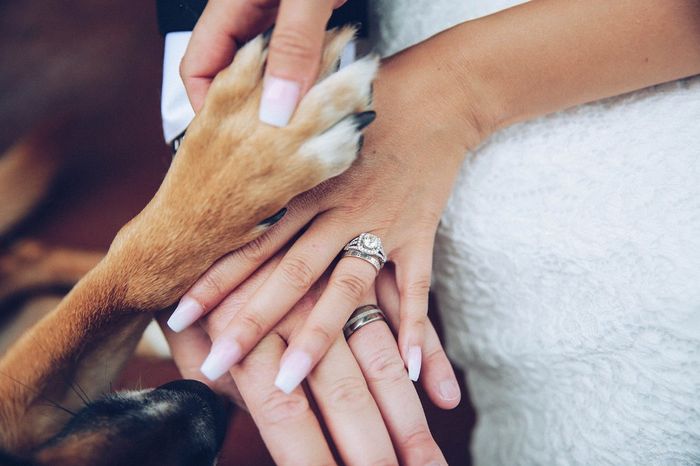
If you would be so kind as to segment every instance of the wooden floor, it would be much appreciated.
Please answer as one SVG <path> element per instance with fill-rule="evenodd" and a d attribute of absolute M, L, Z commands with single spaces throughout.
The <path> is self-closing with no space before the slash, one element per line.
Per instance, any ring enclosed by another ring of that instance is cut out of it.
<path fill-rule="evenodd" d="M 0 153 L 7 145 L 38 125 L 51 125 L 56 156 L 65 159 L 65 169 L 46 200 L 33 217 L 14 233 L 15 237 L 36 237 L 53 244 L 92 249 L 106 249 L 118 228 L 141 209 L 155 191 L 169 164 L 169 152 L 162 140 L 159 115 L 159 96 L 162 44 L 156 28 L 154 2 L 91 0 L 71 2 L 70 12 L 55 6 L 53 2 L 9 2 L 0 8 L 3 24 L 12 21 L 14 28 L 0 28 L 0 61 L 11 65 L 0 70 L 0 147 Z M 466 400 L 454 411 L 440 412 L 423 400 L 433 433 L 452 465 L 469 465 L 467 451 L 469 434 L 475 420 Z M 249 415 L 240 410 L 234 414 L 225 449 L 219 465 L 264 465 L 272 463 Z M 123 385 L 156 385 L 179 377 L 171 361 L 140 361 L 131 365 L 124 376 Z"/>

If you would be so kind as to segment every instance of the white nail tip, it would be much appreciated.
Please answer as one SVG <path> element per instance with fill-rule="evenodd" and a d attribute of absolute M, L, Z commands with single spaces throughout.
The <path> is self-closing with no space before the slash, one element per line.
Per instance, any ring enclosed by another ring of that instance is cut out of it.
<path fill-rule="evenodd" d="M 422 354 L 420 346 L 413 346 L 408 349 L 407 361 L 408 370 L 409 379 L 415 382 L 418 380 L 420 374 L 422 359 Z"/>
<path fill-rule="evenodd" d="M 290 394 L 304 379 L 310 371 L 311 365 L 311 359 L 309 355 L 303 352 L 294 352 L 287 356 L 284 360 L 277 375 L 274 383 L 276 387 L 285 393 Z"/>
<path fill-rule="evenodd" d="M 232 341 L 225 340 L 216 342 L 212 347 L 212 350 L 203 363 L 200 370 L 209 380 L 214 381 L 226 373 L 233 365 L 237 363 L 241 355 L 241 351 L 239 345 Z"/>
<path fill-rule="evenodd" d="M 299 99 L 301 89 L 299 83 L 289 80 L 267 76 L 264 82 L 259 111 L 259 118 L 261 122 L 278 127 L 283 127 L 288 124 L 293 114 Z"/>
<path fill-rule="evenodd" d="M 172 329 L 175 332 L 180 332 L 191 325 L 193 323 L 202 315 L 203 310 L 200 304 L 193 299 L 184 296 L 167 322 L 168 327 Z"/>

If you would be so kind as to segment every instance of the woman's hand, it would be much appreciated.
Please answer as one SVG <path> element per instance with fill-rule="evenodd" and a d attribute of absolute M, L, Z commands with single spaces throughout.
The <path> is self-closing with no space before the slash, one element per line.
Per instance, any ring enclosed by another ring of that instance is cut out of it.
<path fill-rule="evenodd" d="M 342 337 L 336 338 L 330 349 L 309 377 L 310 392 L 319 408 L 320 416 L 309 408 L 309 398 L 300 387 L 287 396 L 274 388 L 272 382 L 287 341 L 300 329 L 319 295 L 322 286 L 319 281 L 280 323 L 251 352 L 245 361 L 217 380 L 213 388 L 231 398 L 250 411 L 272 456 L 278 464 L 333 464 L 333 456 L 320 428 L 321 423 L 326 425 L 339 452 L 346 464 L 397 464 L 397 455 L 402 464 L 446 464 L 442 454 L 432 438 L 416 393 L 407 377 L 391 331 L 385 322 L 375 322 L 358 329 L 346 343 Z M 202 379 L 199 368 L 211 345 L 207 332 L 214 337 L 219 336 L 231 318 L 241 311 L 247 301 L 272 272 L 283 256 L 279 255 L 262 267 L 249 279 L 226 298 L 203 322 L 176 334 L 165 327 L 163 318 L 159 319 L 171 346 L 174 358 L 184 377 Z M 430 325 L 426 345 L 433 356 L 426 368 L 426 379 L 450 379 L 453 386 L 447 387 L 453 394 L 449 406 L 455 406 L 459 401 L 459 392 L 450 366 L 433 329 Z M 378 283 L 382 290 L 383 309 L 392 323 L 398 320 L 398 295 L 391 270 L 383 271 Z M 362 302 L 375 302 L 371 292 Z"/>
<path fill-rule="evenodd" d="M 261 121 L 276 126 L 286 126 L 301 98 L 309 89 L 318 77 L 325 28 L 333 9 L 342 5 L 346 0 L 319 0 L 311 2 L 306 0 L 210 0 L 195 27 L 186 52 L 181 63 L 181 76 L 193 108 L 197 113 L 204 102 L 205 96 L 214 77 L 231 62 L 239 46 L 276 24 L 270 41 L 260 113 Z"/>
<path fill-rule="evenodd" d="M 381 238 L 390 261 L 394 263 L 400 298 L 400 349 L 412 380 L 417 380 L 425 353 L 423 348 L 430 281 L 433 243 L 438 222 L 467 147 L 476 143 L 481 134 L 463 117 L 464 109 L 455 105 L 454 85 L 431 73 L 439 64 L 419 48 L 414 48 L 385 62 L 375 83 L 375 107 L 379 115 L 376 122 L 366 131 L 366 141 L 361 157 L 346 173 L 293 200 L 286 215 L 273 230 L 254 243 L 221 259 L 188 291 L 170 321 L 172 328 L 180 330 L 216 306 L 257 267 L 308 224 L 308 228 L 301 234 L 276 268 L 218 337 L 203 369 L 209 378 L 216 379 L 252 349 L 301 298 L 332 263 L 345 244 L 362 232 L 370 232 Z M 320 297 L 304 326 L 290 339 L 276 383 L 284 392 L 291 392 L 311 370 L 335 341 L 347 319 L 374 282 L 377 272 L 372 265 L 358 258 L 341 258 L 331 274 L 329 284 Z"/>

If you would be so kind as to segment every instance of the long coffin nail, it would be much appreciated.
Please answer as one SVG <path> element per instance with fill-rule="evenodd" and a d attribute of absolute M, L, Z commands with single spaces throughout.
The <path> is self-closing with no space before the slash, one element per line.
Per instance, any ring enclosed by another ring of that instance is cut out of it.
<path fill-rule="evenodd" d="M 420 373 L 422 360 L 422 356 L 421 347 L 417 346 L 411 346 L 408 350 L 407 360 L 408 372 L 410 380 L 415 382 L 418 380 Z"/>
<path fill-rule="evenodd" d="M 272 216 L 267 218 L 258 224 L 261 226 L 271 226 L 281 220 L 287 212 L 287 207 L 283 208 Z"/>
<path fill-rule="evenodd" d="M 200 318 L 204 311 L 201 305 L 193 299 L 188 297 L 183 297 L 174 311 L 168 320 L 167 325 L 175 332 L 180 332 L 188 327 L 198 319 Z"/>
<path fill-rule="evenodd" d="M 213 345 L 210 353 L 205 360 L 200 369 L 205 376 L 212 381 L 216 380 L 224 374 L 241 359 L 241 347 L 234 340 L 217 340 Z"/>
<path fill-rule="evenodd" d="M 259 119 L 264 123 L 278 127 L 283 127 L 287 125 L 294 111 L 299 99 L 301 87 L 299 83 L 290 80 L 268 76 L 263 83 L 263 90 L 259 112 Z"/>
<path fill-rule="evenodd" d="M 311 367 L 311 358 L 307 353 L 300 351 L 295 351 L 284 358 L 282 364 L 274 382 L 276 387 L 283 391 L 284 393 L 289 394 L 303 381 L 310 371 Z"/>

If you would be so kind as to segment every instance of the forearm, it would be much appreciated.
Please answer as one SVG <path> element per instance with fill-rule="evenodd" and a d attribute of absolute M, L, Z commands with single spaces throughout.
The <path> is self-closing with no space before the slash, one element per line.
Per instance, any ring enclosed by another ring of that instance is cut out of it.
<path fill-rule="evenodd" d="M 694 0 L 580 0 L 576 1 L 538 0 L 459 25 L 419 45 L 425 57 L 432 57 L 433 67 L 452 79 L 451 88 L 456 91 L 450 100 L 467 119 L 475 120 L 481 139 L 491 132 L 511 124 L 580 104 L 700 73 L 700 3 Z"/>

